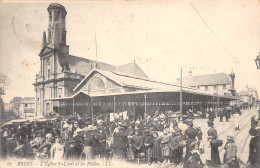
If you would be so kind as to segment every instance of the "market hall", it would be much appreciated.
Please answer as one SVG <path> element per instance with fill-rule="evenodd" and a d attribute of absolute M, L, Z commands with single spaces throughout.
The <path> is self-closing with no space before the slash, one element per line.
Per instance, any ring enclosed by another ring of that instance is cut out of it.
<path fill-rule="evenodd" d="M 177 112 L 181 111 L 184 116 L 188 110 L 192 111 L 194 113 L 201 112 L 207 109 L 211 108 L 215 110 L 229 105 L 230 101 L 236 100 L 236 97 L 232 96 L 214 94 L 214 95 L 191 88 L 187 87 L 170 84 L 124 74 L 120 74 L 115 72 L 96 69 L 94 69 L 82 80 L 74 90 L 73 96 L 68 97 L 44 99 L 45 103 L 52 101 L 54 111 L 60 115 L 73 115 L 77 114 L 82 115 L 88 114 L 95 115 L 98 113 L 113 113 L 122 114 L 122 112 L 127 112 L 127 115 L 133 115 L 135 118 L 142 117 L 146 114 L 153 115 L 156 111 L 160 112 L 164 112 L 168 111 Z"/>

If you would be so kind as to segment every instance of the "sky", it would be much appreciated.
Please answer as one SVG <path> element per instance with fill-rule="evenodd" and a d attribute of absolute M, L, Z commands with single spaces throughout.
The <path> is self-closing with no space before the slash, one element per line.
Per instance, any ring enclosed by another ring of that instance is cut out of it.
<path fill-rule="evenodd" d="M 255 59 L 260 51 L 260 1 L 256 0 L 192 0 L 132 1 L 113 0 L 99 1 L 55 1 L 63 5 L 67 11 L 66 21 L 67 37 L 67 43 L 70 47 L 69 54 L 94 60 L 96 56 L 95 33 L 97 38 L 97 57 L 98 61 L 116 65 L 120 65 L 135 61 L 151 79 L 171 83 L 180 77 L 180 70 L 182 66 L 184 77 L 189 75 L 188 71 L 192 71 L 192 75 L 200 75 L 214 73 L 229 73 L 233 70 L 236 76 L 235 81 L 235 87 L 238 92 L 244 89 L 246 85 L 257 89 L 260 94 L 260 70 L 256 70 Z M 54 1 L 26 1 L 21 2 L 15 1 L 1 1 L 0 6 L 0 72 L 8 76 L 9 80 L 5 87 L 6 94 L 3 98 L 5 102 L 9 102 L 14 96 L 35 96 L 34 87 L 35 75 L 40 71 L 39 56 L 43 32 L 47 30 L 48 22 L 48 5 Z"/>

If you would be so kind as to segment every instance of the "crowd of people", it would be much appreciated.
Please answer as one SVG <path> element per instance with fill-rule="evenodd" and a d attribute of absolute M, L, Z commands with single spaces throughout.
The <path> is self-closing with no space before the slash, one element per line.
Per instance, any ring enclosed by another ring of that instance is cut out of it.
<path fill-rule="evenodd" d="M 223 141 L 218 138 L 217 130 L 214 127 L 214 117 L 212 120 L 211 113 L 207 114 L 209 120 L 207 121 L 208 127 L 207 135 L 203 135 L 200 128 L 193 126 L 193 117 L 187 117 L 182 122 L 186 124 L 187 128 L 183 129 L 179 128 L 180 122 L 176 114 L 176 118 L 169 119 L 168 114 L 156 112 L 153 116 L 149 115 L 136 118 L 130 115 L 126 119 L 122 116 L 110 122 L 110 114 L 101 114 L 94 116 L 89 116 L 81 117 L 78 115 L 66 117 L 54 117 L 39 121 L 34 121 L 22 123 L 14 123 L 2 126 L 1 130 L 1 158 L 10 159 L 27 159 L 39 161 L 44 161 L 49 160 L 55 162 L 64 160 L 71 161 L 85 161 L 97 159 L 106 160 L 119 160 L 131 163 L 142 164 L 146 164 L 167 163 L 175 165 L 181 165 L 185 168 L 201 168 L 207 165 L 218 167 L 221 163 L 219 153 L 219 147 L 223 145 Z M 235 168 L 240 164 L 236 156 L 237 148 L 233 137 L 227 136 L 227 142 L 224 147 L 225 151 L 223 162 L 226 166 Z M 257 119 L 254 122 L 254 138 L 250 144 L 250 151 L 249 162 L 252 165 L 259 165 L 259 161 L 256 159 L 259 155 L 259 151 L 258 147 L 260 131 Z M 207 136 L 207 145 L 202 145 L 202 136 Z"/>

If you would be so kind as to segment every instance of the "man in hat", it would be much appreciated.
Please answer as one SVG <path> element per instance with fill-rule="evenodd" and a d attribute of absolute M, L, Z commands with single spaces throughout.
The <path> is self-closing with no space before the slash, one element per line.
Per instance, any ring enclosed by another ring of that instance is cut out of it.
<path fill-rule="evenodd" d="M 215 111 L 214 112 L 212 108 L 211 107 L 208 113 L 208 119 L 212 121 L 214 121 L 214 118 L 216 118 Z"/>
<path fill-rule="evenodd" d="M 177 137 L 177 133 L 176 131 L 172 131 L 172 136 L 170 138 L 170 142 L 171 154 L 173 161 L 173 162 L 176 166 L 180 161 L 179 148 L 179 146 L 180 140 L 178 136 Z"/>
<path fill-rule="evenodd" d="M 133 148 L 136 160 L 137 158 L 138 160 L 138 158 L 140 154 L 141 152 L 142 154 L 143 146 L 143 137 L 140 133 L 140 130 L 139 129 L 135 129 L 135 135 L 133 135 L 133 139 L 134 143 L 133 144 Z"/>
<path fill-rule="evenodd" d="M 225 108 L 223 108 L 223 115 L 225 116 L 226 120 L 226 122 L 228 122 L 229 114 L 228 110 Z"/>
<path fill-rule="evenodd" d="M 98 153 L 100 158 L 105 158 L 106 152 L 106 135 L 104 131 L 104 128 L 103 127 L 99 127 L 98 134 L 96 136 L 97 141 L 98 143 L 97 142 Z"/>
<path fill-rule="evenodd" d="M 144 145 L 146 160 L 146 162 L 149 164 L 151 164 L 151 152 L 153 141 L 153 139 L 149 130 L 147 129 L 145 130 Z"/>
<path fill-rule="evenodd" d="M 224 154 L 223 163 L 229 166 L 229 168 L 235 168 L 239 167 L 239 163 L 236 156 L 237 151 L 237 147 L 235 143 L 234 138 L 231 136 L 227 136 L 227 143 L 226 143 L 224 148 L 225 150 Z"/>
<path fill-rule="evenodd" d="M 224 112 L 224 108 L 220 109 L 219 112 L 220 122 L 224 121 L 223 120 Z"/>

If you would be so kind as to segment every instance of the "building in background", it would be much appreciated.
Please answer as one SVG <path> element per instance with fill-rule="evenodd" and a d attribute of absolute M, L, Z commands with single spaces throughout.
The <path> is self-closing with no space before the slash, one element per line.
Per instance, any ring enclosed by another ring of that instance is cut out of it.
<path fill-rule="evenodd" d="M 33 97 L 23 97 L 25 98 L 19 97 L 14 97 L 10 102 L 10 113 L 11 113 L 17 118 L 22 118 L 27 119 L 25 118 L 30 117 L 34 116 L 35 110 L 35 98 Z"/>
<path fill-rule="evenodd" d="M 223 95 L 230 96 L 234 96 L 236 95 L 235 86 L 235 75 L 233 72 L 229 74 L 222 73 L 210 74 L 206 75 L 192 76 L 184 77 L 182 80 L 182 85 L 185 87 L 190 87 L 209 94 Z"/>
<path fill-rule="evenodd" d="M 22 101 L 22 97 L 14 97 L 10 102 L 10 109 L 11 113 L 13 113 L 16 118 L 19 118 L 20 117 L 19 106 L 20 102 Z"/>
<path fill-rule="evenodd" d="M 11 119 L 10 107 L 10 103 L 4 103 L 4 114 L 3 118 L 7 120 L 10 119 Z"/>
<path fill-rule="evenodd" d="M 29 117 L 33 117 L 35 112 L 35 98 L 33 97 L 24 97 L 19 104 L 19 111 L 20 115 L 19 115 L 20 117 L 19 118 L 27 119 Z"/>
<path fill-rule="evenodd" d="M 239 93 L 240 97 L 241 97 L 240 104 L 242 106 L 244 107 L 242 108 L 250 108 L 254 106 L 257 106 L 258 100 L 258 94 L 256 89 L 255 88 L 251 88 L 247 86 L 246 87 L 246 88 Z"/>

